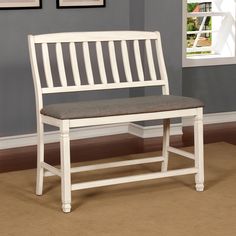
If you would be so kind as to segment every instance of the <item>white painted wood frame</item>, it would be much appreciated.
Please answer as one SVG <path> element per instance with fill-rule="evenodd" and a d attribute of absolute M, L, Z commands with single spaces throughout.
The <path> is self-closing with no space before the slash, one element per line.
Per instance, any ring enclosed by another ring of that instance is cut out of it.
<path fill-rule="evenodd" d="M 40 112 L 43 107 L 43 95 L 45 94 L 99 90 L 156 86 L 161 86 L 163 95 L 169 95 L 169 88 L 167 75 L 162 48 L 160 33 L 156 32 L 122 31 L 112 31 L 110 32 L 93 32 L 71 33 L 64 33 L 29 36 L 28 38 L 31 64 L 35 90 L 36 100 L 37 128 L 38 133 L 37 174 L 36 195 L 42 195 L 43 191 L 43 177 L 46 176 L 58 175 L 61 179 L 61 187 L 62 209 L 66 213 L 71 211 L 71 191 L 75 190 L 133 182 L 182 175 L 195 174 L 196 187 L 197 191 L 202 191 L 204 187 L 203 146 L 203 135 L 202 108 L 196 108 L 158 112 L 90 118 L 67 120 L 62 120 L 43 115 Z M 107 163 L 70 168 L 70 128 L 124 123 L 138 121 L 155 120 L 157 119 L 164 119 L 164 124 L 163 149 L 162 156 L 149 158 Z M 71 184 L 71 174 L 78 172 L 142 164 L 162 162 L 161 172 L 94 181 L 85 183 Z M 195 141 L 195 146 L 194 153 L 190 153 L 174 148 L 170 147 L 170 119 L 177 117 L 192 117 L 194 121 Z M 44 124 L 48 124 L 59 128 L 60 132 L 60 149 L 61 165 L 60 170 L 44 162 Z M 176 170 L 168 170 L 168 164 L 169 152 L 173 152 L 177 154 L 194 160 L 195 164 L 192 168 Z M 88 80 L 88 85 L 82 85 L 78 58 L 76 48 L 76 43 L 81 43 L 83 48 L 85 68 Z M 70 62 L 75 85 L 68 85 L 64 62 L 62 44 L 68 44 Z M 95 47 L 101 80 L 101 84 L 95 84 L 90 49 L 90 42 L 95 43 Z M 49 45 L 55 47 L 60 86 L 55 86 L 53 72 L 50 65 L 50 58 Z M 120 43 L 121 53 L 123 61 L 126 81 L 121 83 L 117 63 L 115 43 Z M 109 57 L 113 79 L 114 83 L 108 83 L 102 44 L 104 42 L 108 44 Z M 42 87 L 36 50 L 36 45 L 39 45 L 42 51 L 43 64 L 46 81 L 46 87 Z M 143 59 L 140 52 L 140 41 L 144 41 L 147 58 L 146 57 L 151 80 L 146 81 L 144 77 Z M 129 52 L 130 48 L 134 49 L 134 59 L 139 81 L 134 81 L 130 64 Z M 160 73 L 160 78 L 158 78 L 153 55 L 157 55 L 158 64 Z M 128 42 L 133 43 L 133 47 L 126 47 Z M 150 43 L 154 40 L 154 44 Z"/>
<path fill-rule="evenodd" d="M 235 44 L 236 40 L 235 36 L 236 20 L 236 4 L 235 0 L 227 0 L 229 1 L 221 0 L 182 0 L 182 63 L 183 67 L 209 66 L 216 65 L 236 64 L 236 48 Z M 212 11 L 208 12 L 187 12 L 187 3 L 205 3 L 210 1 L 212 4 Z M 187 31 L 187 18 L 195 18 L 199 17 L 203 19 L 200 29 L 197 31 Z M 212 37 L 212 45 L 204 47 L 197 47 L 197 42 L 201 34 L 205 33 L 211 33 Z M 197 37 L 193 46 L 188 48 L 186 37 L 186 35 L 195 34 Z M 212 18 L 212 30 L 203 30 L 204 22 L 208 16 Z M 196 54 L 199 52 L 211 52 L 211 54 Z M 189 56 L 188 53 L 195 53 L 195 55 Z"/>

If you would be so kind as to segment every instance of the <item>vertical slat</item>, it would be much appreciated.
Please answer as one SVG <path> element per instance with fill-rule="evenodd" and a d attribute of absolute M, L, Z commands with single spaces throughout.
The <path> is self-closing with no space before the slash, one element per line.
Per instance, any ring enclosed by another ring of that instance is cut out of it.
<path fill-rule="evenodd" d="M 64 61 L 63 56 L 62 48 L 61 43 L 56 43 L 56 55 L 58 68 L 59 74 L 60 79 L 62 87 L 66 87 L 67 85 L 67 81 L 66 77 Z"/>
<path fill-rule="evenodd" d="M 156 72 L 154 64 L 153 55 L 152 51 L 151 40 L 147 40 L 145 41 L 146 49 L 147 57 L 149 70 L 151 78 L 151 80 L 157 80 Z"/>
<path fill-rule="evenodd" d="M 88 80 L 89 85 L 94 85 L 94 79 L 92 69 L 90 55 L 89 51 L 89 47 L 88 42 L 83 42 L 83 47 L 84 57 L 86 72 Z"/>
<path fill-rule="evenodd" d="M 75 84 L 76 85 L 78 86 L 81 85 L 81 82 L 79 70 L 77 57 L 75 44 L 76 43 L 72 42 L 69 44 L 70 56 L 70 57 L 72 69 L 73 76 Z"/>
<path fill-rule="evenodd" d="M 144 81 L 144 77 L 143 66 L 142 64 L 140 51 L 139 42 L 138 40 L 134 40 L 134 52 L 136 64 L 138 74 L 139 80 L 140 81 Z"/>
<path fill-rule="evenodd" d="M 97 59 L 98 61 L 99 71 L 102 83 L 105 84 L 107 84 L 107 78 L 105 69 L 104 60 L 102 48 L 102 45 L 100 41 L 98 42 L 96 42 Z"/>
<path fill-rule="evenodd" d="M 121 43 L 122 56 L 123 60 L 124 67 L 126 78 L 127 78 L 127 82 L 132 82 L 132 77 L 129 58 L 128 52 L 127 45 L 126 41 L 122 40 Z"/>
<path fill-rule="evenodd" d="M 165 95 L 169 95 L 169 88 L 168 77 L 166 68 L 164 58 L 163 52 L 162 48 L 161 37 L 159 32 L 156 32 L 157 35 L 156 46 L 157 57 L 159 68 L 161 80 L 165 81 L 166 84 L 163 86 L 162 87 L 162 93 Z"/>
<path fill-rule="evenodd" d="M 43 43 L 42 46 L 42 50 L 43 62 L 45 74 L 47 86 L 50 88 L 54 87 L 53 86 L 52 72 L 51 71 L 50 60 L 49 56 L 48 47 L 47 43 Z"/>
<path fill-rule="evenodd" d="M 118 69 L 117 64 L 115 49 L 114 43 L 113 41 L 109 41 L 108 45 L 109 49 L 110 59 L 112 72 L 114 80 L 115 83 L 119 83 L 120 81 Z"/>

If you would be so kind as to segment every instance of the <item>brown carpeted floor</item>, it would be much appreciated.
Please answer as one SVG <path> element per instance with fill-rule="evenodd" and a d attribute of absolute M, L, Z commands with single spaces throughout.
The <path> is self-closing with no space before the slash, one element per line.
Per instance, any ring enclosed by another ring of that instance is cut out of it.
<path fill-rule="evenodd" d="M 73 192 L 73 211 L 69 214 L 62 213 L 60 199 L 60 183 L 57 177 L 46 178 L 44 194 L 41 198 L 34 195 L 35 181 L 35 170 L 6 173 L 0 175 L 0 236 L 8 236 L 47 236 L 52 235 L 59 236 L 63 235 L 94 236 L 209 236 L 236 236 L 236 146 L 225 143 L 205 144 L 205 158 L 206 190 L 201 193 L 194 191 L 194 175 L 128 184 Z M 140 166 L 92 172 L 88 175 L 84 173 L 73 177 L 73 181 L 101 178 L 109 176 L 113 177 L 132 173 L 136 174 L 159 170 L 159 165 L 150 164 Z M 170 161 L 171 168 L 192 166 L 192 161 L 173 156 Z M 134 158 L 130 156 L 125 158 Z"/>

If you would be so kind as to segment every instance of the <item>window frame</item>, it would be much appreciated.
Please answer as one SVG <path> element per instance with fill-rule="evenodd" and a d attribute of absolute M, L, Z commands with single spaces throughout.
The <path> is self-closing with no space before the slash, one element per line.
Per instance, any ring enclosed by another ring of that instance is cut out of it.
<path fill-rule="evenodd" d="M 236 64 L 236 35 L 234 38 L 234 56 L 223 56 L 219 54 L 204 55 L 200 55 L 189 57 L 187 57 L 187 42 L 186 38 L 187 32 L 187 17 L 189 14 L 187 11 L 187 4 L 189 0 L 183 0 L 182 3 L 182 9 L 183 7 L 182 14 L 183 17 L 182 22 L 182 66 L 185 67 L 209 66 L 215 65 L 219 65 Z M 209 12 L 207 15 L 214 17 L 216 17 L 220 15 L 225 15 L 228 13 L 224 12 Z M 193 2 L 213 2 L 210 0 L 190 0 L 190 3 Z M 236 30 L 236 24 L 234 20 L 234 27 Z M 204 15 L 204 13 L 200 13 L 200 15 Z"/>

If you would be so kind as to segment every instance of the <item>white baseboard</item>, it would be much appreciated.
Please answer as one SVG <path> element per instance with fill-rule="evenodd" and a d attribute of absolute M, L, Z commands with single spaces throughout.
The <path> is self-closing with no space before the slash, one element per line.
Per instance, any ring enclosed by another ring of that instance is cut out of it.
<path fill-rule="evenodd" d="M 234 112 L 230 112 L 216 113 L 204 114 L 204 118 L 203 120 L 204 124 L 214 124 L 221 123 L 236 122 L 236 111 L 232 111 Z M 193 124 L 193 119 L 191 118 L 182 118 L 183 126 L 192 126 Z"/>
<path fill-rule="evenodd" d="M 72 129 L 70 131 L 70 139 L 72 140 L 90 138 L 117 134 L 128 133 L 128 125 L 127 123 L 125 124 L 110 125 L 104 126 L 88 127 Z M 37 143 L 37 134 L 35 133 L 33 134 L 20 135 L 14 136 L 4 137 L 0 138 L 0 150 L 5 149 L 21 147 L 28 146 L 36 145 Z M 51 132 L 45 132 L 44 139 L 45 139 L 45 143 L 54 143 L 59 141 L 59 131 L 55 131 Z"/>
<path fill-rule="evenodd" d="M 131 123 L 129 126 L 129 133 L 142 138 L 146 138 L 161 137 L 163 136 L 163 129 L 162 125 L 152 126 L 148 126 L 144 127 L 136 124 Z M 182 135 L 182 124 L 180 123 L 176 124 L 172 124 L 171 127 L 171 135 Z"/>
<path fill-rule="evenodd" d="M 130 123 L 130 124 L 126 123 L 124 124 L 120 124 L 101 126 L 80 128 L 78 129 L 72 129 L 70 132 L 70 136 L 71 140 L 90 138 L 103 136 L 120 134 L 125 133 L 129 133 L 137 136 L 143 138 L 161 137 L 163 133 L 161 125 L 144 127 L 136 124 Z M 37 134 L 27 134 L 25 135 L 20 135 L 0 138 L 0 150 L 21 147 L 36 145 L 37 143 Z M 236 122 L 236 112 L 229 112 L 225 113 L 204 114 L 204 124 L 210 124 L 232 122 Z M 183 124 L 180 123 L 171 125 L 171 135 L 182 135 L 182 126 L 190 126 L 194 124 L 191 118 L 183 118 Z M 45 143 L 53 143 L 59 141 L 59 131 L 55 131 L 51 132 L 45 132 Z"/>
<path fill-rule="evenodd" d="M 73 140 L 89 138 L 121 134 L 125 133 L 129 133 L 137 136 L 143 138 L 159 137 L 162 136 L 162 125 L 154 126 L 144 127 L 131 123 L 126 123 L 124 124 L 119 124 L 102 126 L 90 127 L 79 128 L 70 130 L 70 139 Z M 25 135 L 21 135 L 5 137 L 0 138 L 0 150 L 14 148 L 37 145 L 37 134 L 27 134 Z M 54 143 L 59 141 L 59 131 L 55 131 L 51 132 L 45 132 L 45 143 Z M 182 126 L 183 125 L 179 124 L 172 125 L 171 134 L 174 135 L 182 135 Z"/>

